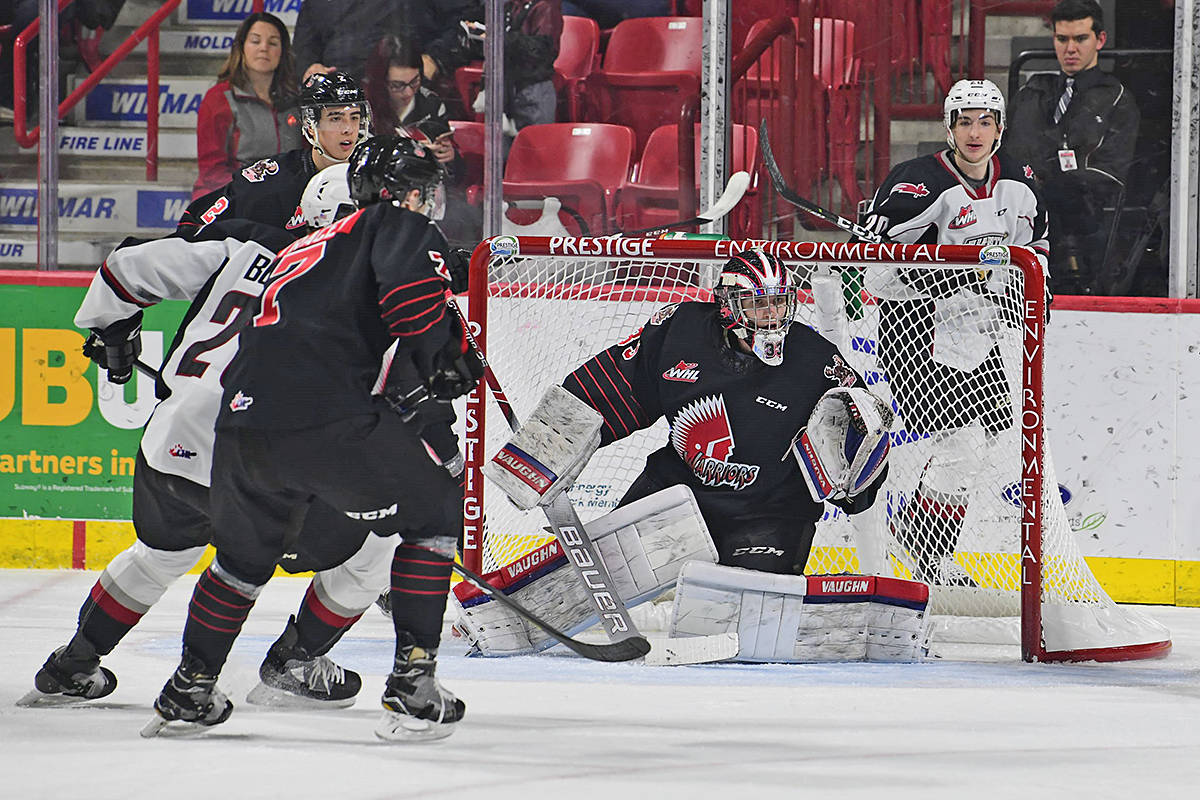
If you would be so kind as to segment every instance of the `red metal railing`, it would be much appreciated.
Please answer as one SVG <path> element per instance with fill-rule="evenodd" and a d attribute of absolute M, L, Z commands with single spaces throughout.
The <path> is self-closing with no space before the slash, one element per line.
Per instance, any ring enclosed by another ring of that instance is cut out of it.
<path fill-rule="evenodd" d="M 163 22 L 179 5 L 182 0 L 166 0 L 160 8 L 111 54 L 66 98 L 58 105 L 59 118 L 76 106 L 81 100 L 143 41 L 147 41 L 147 101 L 146 174 L 147 180 L 157 180 L 158 156 L 159 77 L 160 71 L 159 31 Z M 27 64 L 26 51 L 30 41 L 39 34 L 40 18 L 32 23 L 16 37 L 13 48 L 14 66 L 14 137 L 22 147 L 32 147 L 37 143 L 40 126 L 27 130 L 27 105 L 26 86 Z M 58 8 L 60 12 L 75 0 L 59 0 Z M 261 6 L 263 0 L 256 0 L 256 5 Z"/>

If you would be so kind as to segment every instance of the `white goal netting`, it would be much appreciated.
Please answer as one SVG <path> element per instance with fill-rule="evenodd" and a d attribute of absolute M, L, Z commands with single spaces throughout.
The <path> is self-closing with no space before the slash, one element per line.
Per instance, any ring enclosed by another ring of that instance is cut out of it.
<path fill-rule="evenodd" d="M 1166 631 L 1135 611 L 1116 606 L 1096 580 L 1076 544 L 1064 511 L 1042 425 L 1041 371 L 1044 323 L 1043 285 L 1031 253 L 1004 247 L 861 245 L 830 243 L 527 238 L 499 237 L 479 247 L 473 260 L 469 314 L 498 380 L 519 419 L 531 412 L 545 390 L 597 352 L 633 334 L 662 306 L 686 300 L 710 301 L 714 278 L 730 255 L 750 245 L 767 245 L 795 270 L 802 286 L 797 323 L 812 326 L 832 341 L 872 390 L 896 409 L 888 478 L 872 510 L 851 519 L 830 507 L 819 525 L 805 574 L 868 573 L 917 578 L 930 584 L 936 643 L 950 656 L 956 644 L 1012 647 L 1020 641 L 1026 659 L 1137 658 L 1160 654 L 1170 645 Z M 482 389 L 470 398 L 467 418 L 469 475 L 466 536 L 468 565 L 494 571 L 552 539 L 541 512 L 520 512 L 484 480 L 479 468 L 506 441 L 510 430 L 490 393 Z M 650 453 L 667 440 L 666 422 L 598 450 L 569 493 L 584 523 L 614 508 Z"/>

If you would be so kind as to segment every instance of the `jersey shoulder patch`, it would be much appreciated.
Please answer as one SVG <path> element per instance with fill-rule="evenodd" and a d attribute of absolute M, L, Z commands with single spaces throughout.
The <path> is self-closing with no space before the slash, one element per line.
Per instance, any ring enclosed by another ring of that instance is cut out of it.
<path fill-rule="evenodd" d="M 269 176 L 279 173 L 279 165 L 277 161 L 272 158 L 265 158 L 247 167 L 242 170 L 242 176 L 247 180 L 253 183 L 262 182 Z"/>

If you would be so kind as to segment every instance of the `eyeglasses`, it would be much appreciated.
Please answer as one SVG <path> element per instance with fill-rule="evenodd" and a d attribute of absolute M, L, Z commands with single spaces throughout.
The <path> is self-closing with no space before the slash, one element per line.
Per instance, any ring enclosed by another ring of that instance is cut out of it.
<path fill-rule="evenodd" d="M 387 86 L 388 90 L 393 93 L 401 93 L 405 91 L 415 92 L 420 88 L 421 82 L 421 75 L 418 75 L 408 82 L 398 81 L 388 81 Z"/>

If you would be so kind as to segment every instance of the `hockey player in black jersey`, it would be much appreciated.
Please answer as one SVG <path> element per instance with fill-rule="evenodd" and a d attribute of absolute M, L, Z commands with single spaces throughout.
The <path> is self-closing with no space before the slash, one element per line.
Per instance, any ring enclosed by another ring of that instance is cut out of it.
<path fill-rule="evenodd" d="M 970 497 L 987 450 L 1001 433 L 1011 428 L 1013 416 L 1009 387 L 995 329 L 1020 323 L 1017 288 L 1006 282 L 1018 279 L 1018 271 L 985 272 L 897 270 L 868 277 L 868 287 L 879 300 L 879 356 L 906 432 L 935 438 L 934 454 L 925 465 L 915 496 L 893 519 L 893 529 L 901 545 L 911 553 L 914 577 L 929 583 L 972 586 L 975 581 L 953 558 Z M 1000 149 L 1005 119 L 1005 100 L 997 87 L 987 80 L 963 80 L 953 85 L 943 104 L 949 149 L 903 163 L 893 168 L 874 196 L 864 224 L 890 242 L 1017 246 L 1031 248 L 1045 269 L 1048 254 L 1047 216 L 1029 166 L 1016 163 Z"/>
<path fill-rule="evenodd" d="M 216 687 L 217 676 L 258 594 L 298 532 L 315 497 L 368 529 L 393 522 L 403 537 L 392 558 L 391 614 L 396 633 L 395 661 L 383 695 L 384 715 L 375 733 L 387 740 L 431 739 L 449 735 L 466 707 L 435 678 L 436 657 L 455 547 L 462 520 L 462 489 L 450 472 L 430 456 L 423 435 L 451 433 L 445 422 L 449 401 L 471 390 L 483 371 L 444 302 L 444 239 L 430 218 L 441 201 L 441 170 L 432 155 L 408 139 L 385 135 L 362 143 L 350 157 L 350 191 L 362 210 L 300 240 L 281 253 L 250 326 L 242 332 L 239 352 L 226 374 L 224 398 L 217 426 L 211 497 L 216 558 L 200 578 L 189 609 L 182 662 L 154 704 L 158 715 L 145 731 L 149 736 L 171 720 L 214 726 L 227 718 L 233 707 Z M 429 441 L 443 463 L 457 456 L 457 441 Z M 380 376 L 380 362 L 395 341 L 393 358 Z"/>
<path fill-rule="evenodd" d="M 221 375 L 236 350 L 237 335 L 268 277 L 274 256 L 294 239 L 281 229 L 241 220 L 226 220 L 207 225 L 195 242 L 172 237 L 115 250 L 100 268 L 76 317 L 77 324 L 97 330 L 99 363 L 111 376 L 128 377 L 138 350 L 137 324 L 143 309 L 168 298 L 193 301 L 160 370 L 157 394 L 161 399 L 142 435 L 134 477 L 133 518 L 137 541 L 107 565 L 79 611 L 79 627 L 69 643 L 53 652 L 34 678 L 35 690 L 21 700 L 26 705 L 81 701 L 106 696 L 116 687 L 115 675 L 99 664 L 170 586 L 198 562 L 212 538 L 208 499 L 215 421 L 221 398 Z M 336 707 L 352 704 L 361 682 L 357 674 L 339 667 L 324 655 L 366 608 L 385 581 L 390 545 L 367 536 L 342 515 L 324 505 L 308 516 L 293 558 L 282 563 L 291 572 L 319 570 L 295 615 L 259 670 L 264 683 L 249 694 L 250 702 Z M 345 164 L 318 173 L 306 189 L 301 202 L 307 224 L 315 230 L 354 210 L 349 194 Z"/>
<path fill-rule="evenodd" d="M 304 230 L 299 204 L 304 187 L 316 173 L 336 163 L 345 163 L 354 147 L 370 134 L 371 114 L 365 93 L 351 77 L 342 72 L 310 75 L 302 87 L 299 102 L 302 130 L 307 146 L 265 158 L 237 172 L 230 183 L 193 201 L 185 211 L 177 227 L 176 235 L 191 239 L 206 225 L 218 219 L 245 219 L 303 234 Z"/>
<path fill-rule="evenodd" d="M 824 506 L 811 496 L 798 460 L 789 455 L 789 442 L 805 427 L 819 401 L 832 387 L 862 387 L 862 379 L 843 360 L 835 346 L 804 325 L 791 324 L 798 303 L 793 275 L 778 258 L 756 248 L 733 257 L 723 268 L 713 302 L 684 302 L 658 310 L 638 333 L 592 357 L 563 380 L 565 390 L 603 418 L 599 446 L 604 447 L 665 417 L 671 428 L 669 441 L 647 457 L 645 467 L 620 502 L 621 507 L 680 483 L 691 489 L 717 550 L 719 563 L 771 573 L 802 572 Z M 525 480 L 514 471 L 513 450 L 503 450 L 486 471 L 510 496 Z M 883 470 L 849 496 L 829 498 L 843 510 L 855 514 L 872 505 Z"/>

